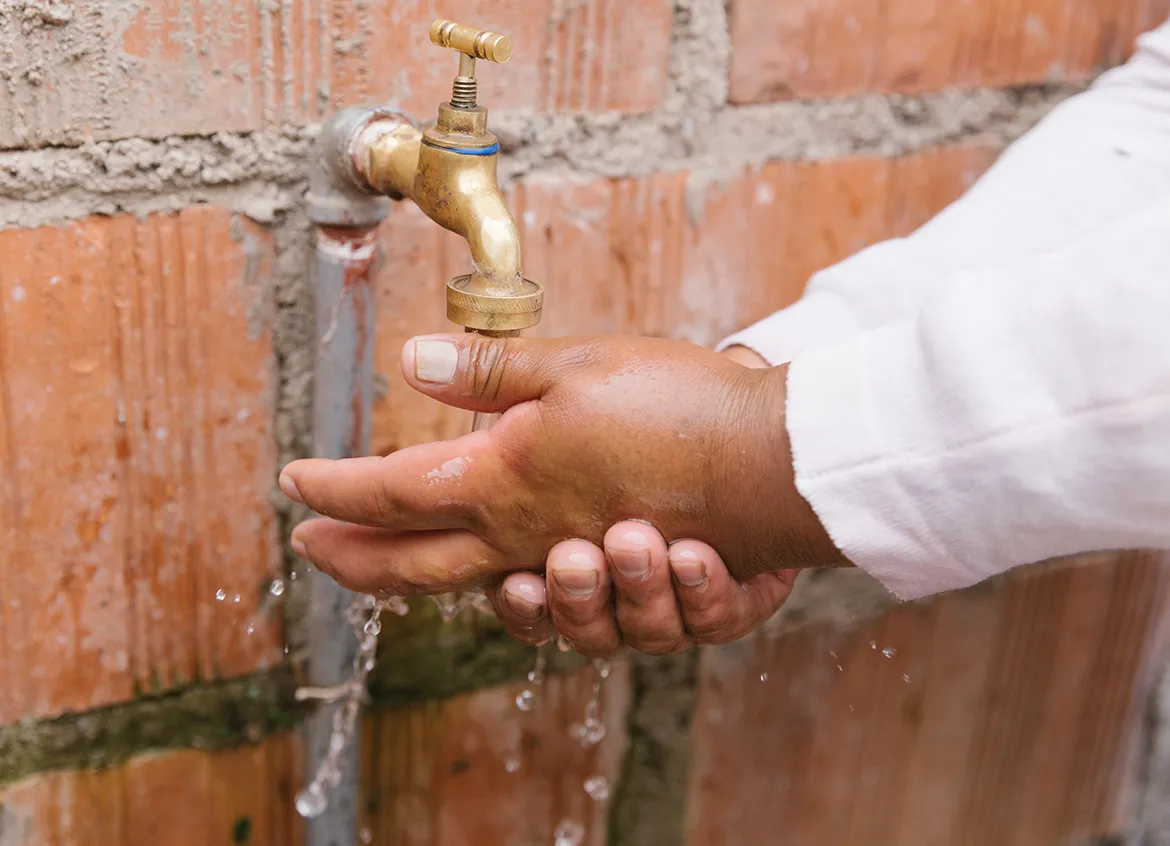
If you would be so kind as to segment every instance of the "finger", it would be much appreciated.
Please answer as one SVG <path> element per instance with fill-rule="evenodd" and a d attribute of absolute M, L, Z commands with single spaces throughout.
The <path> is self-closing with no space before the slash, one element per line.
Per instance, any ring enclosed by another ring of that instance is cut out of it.
<path fill-rule="evenodd" d="M 516 404 L 540 398 L 554 383 L 559 372 L 567 362 L 559 352 L 567 346 L 563 341 L 487 337 L 473 333 L 458 335 L 430 335 L 412 338 L 403 347 L 401 363 L 405 378 L 415 389 L 449 405 L 475 411 L 502 412 Z"/>
<path fill-rule="evenodd" d="M 514 569 L 497 552 L 472 533 L 460 530 L 397 533 L 320 518 L 304 522 L 294 530 L 291 541 L 294 551 L 347 588 L 364 593 L 384 593 L 403 596 L 435 594 L 482 586 L 508 569 Z"/>
<path fill-rule="evenodd" d="M 529 645 L 535 646 L 545 643 L 556 634 L 549 616 L 548 603 L 544 578 L 533 573 L 519 572 L 509 574 L 506 578 L 487 589 L 486 593 L 506 631 L 514 637 Z"/>
<path fill-rule="evenodd" d="M 481 501 L 477 493 L 480 478 L 490 478 L 495 471 L 494 453 L 487 432 L 476 432 L 454 440 L 412 446 L 389 455 L 338 460 L 310 459 L 295 461 L 286 466 L 280 477 L 280 487 L 286 496 L 309 507 L 316 513 L 350 523 L 398 531 L 468 528 L 475 527 L 476 511 L 472 504 Z"/>
<path fill-rule="evenodd" d="M 622 640 L 611 604 L 612 591 L 602 550 L 594 544 L 580 540 L 569 540 L 558 544 L 548 553 L 546 565 L 546 588 L 552 620 L 557 631 L 571 642 L 577 651 L 589 657 L 606 657 L 621 647 Z"/>
<path fill-rule="evenodd" d="M 685 628 L 700 643 L 725 643 L 741 638 L 769 619 L 791 592 L 796 571 L 780 571 L 763 574 L 741 584 L 732 578 L 720 556 L 707 544 L 692 540 L 683 540 L 672 544 L 669 549 L 670 566 Z"/>
<path fill-rule="evenodd" d="M 682 651 L 692 646 L 678 606 L 668 561 L 667 546 L 658 530 L 640 522 L 626 521 L 611 526 L 604 539 L 604 549 L 610 575 L 614 583 L 616 617 L 625 643 L 636 650 L 652 654 L 663 654 Z"/>

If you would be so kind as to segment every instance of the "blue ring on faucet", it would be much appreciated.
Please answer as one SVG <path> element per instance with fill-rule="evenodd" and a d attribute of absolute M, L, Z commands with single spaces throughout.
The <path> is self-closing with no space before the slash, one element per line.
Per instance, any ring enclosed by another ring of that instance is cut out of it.
<path fill-rule="evenodd" d="M 463 155 L 478 156 L 486 156 L 495 154 L 499 152 L 501 148 L 498 142 L 488 147 L 482 148 L 471 148 L 439 147 L 436 145 L 430 145 L 442 150 Z"/>

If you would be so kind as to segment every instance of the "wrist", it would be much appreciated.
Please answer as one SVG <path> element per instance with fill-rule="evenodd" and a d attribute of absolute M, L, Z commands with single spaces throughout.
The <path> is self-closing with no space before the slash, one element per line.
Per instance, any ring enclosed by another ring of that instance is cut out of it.
<path fill-rule="evenodd" d="M 732 404 L 736 418 L 727 425 L 730 436 L 723 452 L 726 457 L 718 488 L 723 505 L 722 516 L 737 534 L 731 539 L 733 550 L 728 562 L 733 574 L 740 580 L 774 570 L 850 566 L 825 529 L 818 516 L 798 490 L 786 420 L 788 364 L 742 373 L 741 401 Z"/>

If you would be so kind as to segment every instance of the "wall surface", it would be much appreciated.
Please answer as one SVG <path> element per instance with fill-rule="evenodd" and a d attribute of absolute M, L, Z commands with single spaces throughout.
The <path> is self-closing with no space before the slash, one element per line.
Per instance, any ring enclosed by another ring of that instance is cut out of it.
<path fill-rule="evenodd" d="M 704 344 L 795 299 L 812 272 L 878 240 L 908 233 L 964 191 L 1012 140 L 1130 50 L 1135 36 L 1170 16 L 1167 0 L 155 0 L 29 0 L 0 6 L 0 534 L 0 845 L 298 843 L 292 799 L 302 774 L 293 691 L 303 644 L 297 593 L 273 603 L 266 587 L 296 563 L 280 542 L 297 518 L 275 491 L 276 468 L 307 451 L 314 333 L 309 230 L 301 198 L 316 123 L 340 105 L 384 102 L 429 120 L 446 91 L 454 59 L 428 44 L 427 24 L 439 15 L 513 34 L 514 61 L 484 70 L 481 98 L 503 143 L 502 174 L 525 241 L 527 274 L 549 286 L 543 334 L 622 332 L 678 337 Z M 530 715 L 511 704 L 532 657 L 481 619 L 441 626 L 426 608 L 387 628 L 363 747 L 363 825 L 374 844 L 462 846 L 547 843 L 565 815 L 589 823 L 588 844 L 758 844 L 787 829 L 793 843 L 1086 843 L 1148 832 L 1147 843 L 1170 843 L 1155 786 L 1165 784 L 1163 698 L 1147 703 L 1162 658 L 1167 562 L 1135 554 L 1051 565 L 953 597 L 897 610 L 857 573 L 813 576 L 768 632 L 741 645 L 665 659 L 630 658 L 616 671 L 605 700 L 608 739 L 586 754 L 565 736 L 589 696 L 590 671 L 567 666 Z M 465 247 L 408 207 L 397 207 L 381 230 L 374 448 L 381 452 L 466 431 L 469 420 L 409 391 L 394 365 L 405 337 L 444 328 L 442 285 L 466 265 Z M 592 807 L 580 782 L 598 772 L 616 783 L 610 802 Z"/>

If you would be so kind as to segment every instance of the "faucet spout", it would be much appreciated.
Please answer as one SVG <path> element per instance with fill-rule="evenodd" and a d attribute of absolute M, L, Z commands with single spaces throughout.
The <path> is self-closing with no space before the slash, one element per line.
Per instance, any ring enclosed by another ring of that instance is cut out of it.
<path fill-rule="evenodd" d="M 367 184 L 376 192 L 412 200 L 434 222 L 465 239 L 471 255 L 471 273 L 451 280 L 447 289 L 447 317 L 465 328 L 489 332 L 512 332 L 538 324 L 543 303 L 543 287 L 523 278 L 519 231 L 497 182 L 498 141 L 479 126 L 455 125 L 455 129 L 474 129 L 478 132 L 452 132 L 436 126 L 420 134 L 410 126 L 372 127 L 362 143 L 360 139 L 355 160 Z M 441 110 L 448 126 L 457 121 L 483 122 L 481 114 L 453 114 L 448 103 Z"/>
<path fill-rule="evenodd" d="M 413 193 L 416 204 L 435 222 L 467 240 L 472 260 L 472 271 L 468 289 L 487 295 L 505 296 L 516 291 L 522 284 L 522 259 L 518 228 L 498 186 L 496 156 L 457 153 L 423 143 Z"/>

